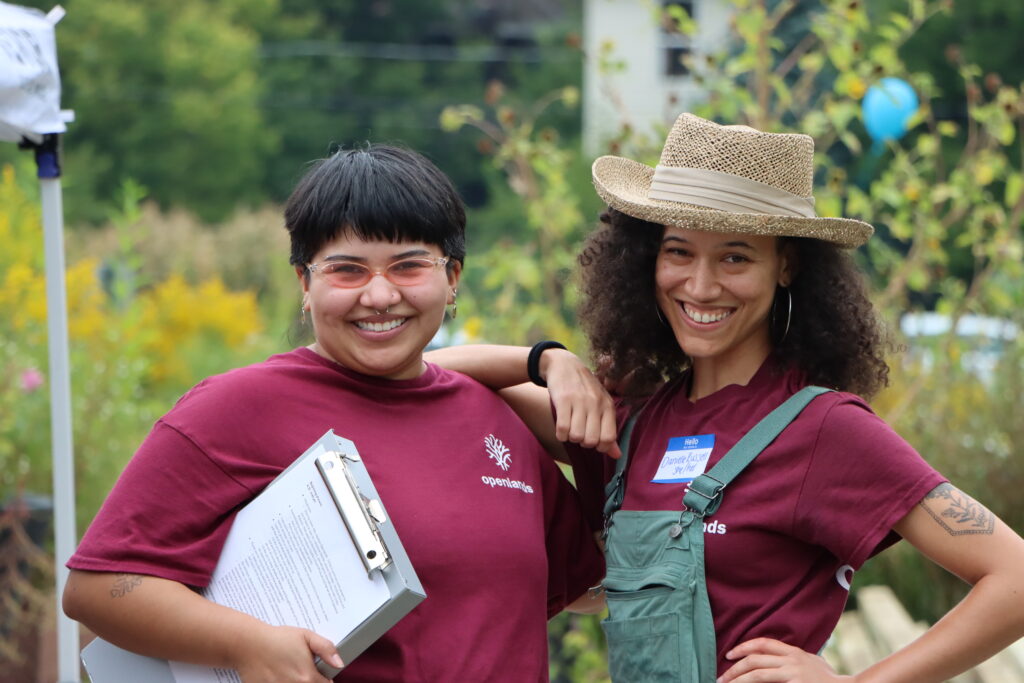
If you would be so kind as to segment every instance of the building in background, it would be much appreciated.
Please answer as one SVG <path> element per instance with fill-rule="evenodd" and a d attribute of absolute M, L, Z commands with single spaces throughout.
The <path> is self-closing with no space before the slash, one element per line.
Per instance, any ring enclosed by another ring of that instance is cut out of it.
<path fill-rule="evenodd" d="M 683 63 L 683 56 L 692 55 L 699 59 L 705 55 L 720 52 L 728 39 L 732 5 L 722 0 L 584 0 L 583 37 L 586 56 L 583 83 L 583 143 L 586 154 L 595 155 L 605 152 L 607 141 L 618 134 L 624 124 L 640 135 L 650 135 L 660 125 L 670 124 L 679 113 L 688 109 L 704 95 Z M 674 29 L 673 21 L 660 21 L 664 7 L 678 5 L 698 24 L 698 30 L 692 35 L 683 35 Z M 620 65 L 610 70 L 602 65 L 607 61 Z"/>

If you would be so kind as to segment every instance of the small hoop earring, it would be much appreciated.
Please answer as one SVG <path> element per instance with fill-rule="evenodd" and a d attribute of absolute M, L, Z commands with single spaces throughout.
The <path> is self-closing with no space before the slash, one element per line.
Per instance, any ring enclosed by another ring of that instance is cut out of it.
<path fill-rule="evenodd" d="M 670 328 L 671 327 L 665 317 L 659 305 L 655 302 L 655 307 L 656 313 L 659 319 L 663 325 Z"/>
<path fill-rule="evenodd" d="M 787 294 L 787 305 L 785 326 L 781 335 L 776 343 L 781 344 L 785 339 L 789 331 L 792 318 L 792 295 L 789 287 L 778 287 Z M 776 297 L 773 301 L 771 312 L 771 323 L 773 327 L 777 329 L 776 324 L 777 315 L 776 310 L 776 306 L 778 298 Z"/>

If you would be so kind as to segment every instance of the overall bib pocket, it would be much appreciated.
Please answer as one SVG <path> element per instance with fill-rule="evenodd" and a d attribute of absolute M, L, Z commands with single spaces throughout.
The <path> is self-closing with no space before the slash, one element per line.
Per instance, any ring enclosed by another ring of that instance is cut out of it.
<path fill-rule="evenodd" d="M 605 586 L 609 615 L 602 623 L 609 650 L 609 670 L 613 681 L 633 683 L 691 681 L 694 670 L 693 651 L 681 645 L 693 640 L 692 629 L 696 575 L 686 533 L 670 535 L 671 526 L 678 522 L 679 514 L 619 511 L 609 532 L 609 538 Z M 663 519 L 652 520 L 652 514 Z"/>

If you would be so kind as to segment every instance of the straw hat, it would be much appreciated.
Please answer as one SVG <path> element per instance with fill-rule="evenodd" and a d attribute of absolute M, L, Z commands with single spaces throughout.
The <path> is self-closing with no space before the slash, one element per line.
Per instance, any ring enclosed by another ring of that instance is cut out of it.
<path fill-rule="evenodd" d="M 628 215 L 659 224 L 677 225 L 706 231 L 817 238 L 850 248 L 863 244 L 874 233 L 872 225 L 855 219 L 817 217 L 812 194 L 814 142 L 807 135 L 764 133 L 745 126 L 723 126 L 688 113 L 681 114 L 667 137 L 658 166 L 654 168 L 622 157 L 602 156 L 592 164 L 594 186 L 606 204 Z"/>

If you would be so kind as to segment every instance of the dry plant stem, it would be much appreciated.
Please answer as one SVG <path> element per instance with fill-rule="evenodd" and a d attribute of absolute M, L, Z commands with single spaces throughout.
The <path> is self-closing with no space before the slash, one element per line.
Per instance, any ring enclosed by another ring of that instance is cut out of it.
<path fill-rule="evenodd" d="M 809 108 L 811 98 L 815 91 L 814 85 L 815 79 L 820 72 L 820 69 L 817 70 L 804 72 L 798 80 L 791 90 L 793 99 L 793 103 L 791 107 L 791 111 L 795 112 Z M 821 146 L 821 149 L 827 149 L 827 147 Z"/>
<path fill-rule="evenodd" d="M 0 631 L 8 636 L 0 640 L 0 660 L 18 664 L 23 661 L 24 653 L 18 649 L 19 639 L 14 637 L 32 628 L 40 622 L 43 614 L 50 606 L 47 594 L 34 585 L 33 578 L 39 578 L 49 583 L 53 572 L 51 558 L 34 544 L 25 531 L 18 509 L 9 509 L 0 514 L 0 534 L 7 537 L 0 550 Z"/>
<path fill-rule="evenodd" d="M 533 124 L 544 110 L 556 102 L 560 100 L 562 96 L 561 91 L 555 90 L 538 99 L 530 109 L 530 113 L 528 118 L 529 124 L 529 129 L 532 130 Z"/>
<path fill-rule="evenodd" d="M 945 161 L 942 153 L 936 153 L 934 157 L 936 181 L 938 183 L 945 182 L 946 178 Z M 938 131 L 938 124 L 935 118 L 934 111 L 931 107 L 927 107 L 926 121 L 930 135 L 934 136 L 937 139 L 942 140 Z"/>
<path fill-rule="evenodd" d="M 771 78 L 773 74 L 781 79 L 784 74 L 789 71 L 799 58 L 799 56 L 813 45 L 815 36 L 810 35 L 806 38 L 791 51 L 789 57 L 792 61 L 783 69 L 784 62 L 776 69 L 771 69 L 771 51 L 769 47 L 769 39 L 782 21 L 797 5 L 791 0 L 780 3 L 770 15 L 763 0 L 758 3 L 760 11 L 766 16 L 766 21 L 758 37 L 758 60 L 755 75 L 758 98 L 758 120 L 755 124 L 755 128 L 763 128 L 767 126 L 771 92 Z"/>
<path fill-rule="evenodd" d="M 783 78 L 796 66 L 800 58 L 819 42 L 818 36 L 810 32 L 793 48 L 784 60 L 782 60 L 774 72 L 776 77 Z"/>
<path fill-rule="evenodd" d="M 769 92 L 768 72 L 770 68 L 770 51 L 768 45 L 769 27 L 765 26 L 757 37 L 757 65 L 755 69 L 755 88 L 757 95 L 758 110 L 756 115 L 757 119 L 751 122 L 754 128 L 761 129 L 766 127 L 765 115 L 768 110 L 770 90 Z M 756 4 L 757 11 L 763 16 L 767 16 L 765 0 L 759 0 Z"/>

